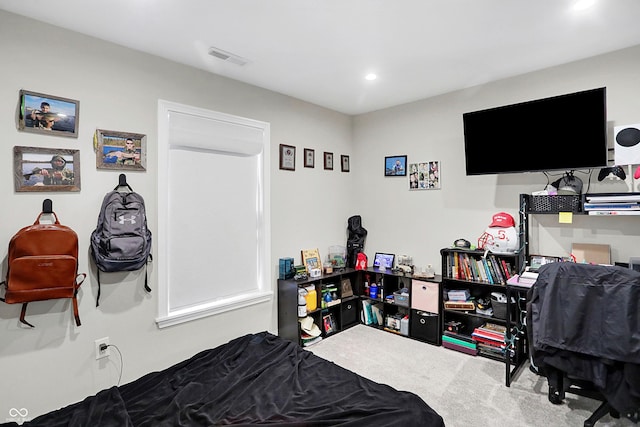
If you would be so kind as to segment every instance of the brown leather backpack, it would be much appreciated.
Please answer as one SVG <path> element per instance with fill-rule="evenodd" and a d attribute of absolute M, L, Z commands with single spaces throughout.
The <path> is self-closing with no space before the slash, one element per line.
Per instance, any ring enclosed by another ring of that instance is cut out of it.
<path fill-rule="evenodd" d="M 23 228 L 14 235 L 9 242 L 7 280 L 3 282 L 6 286 L 4 301 L 9 304 L 23 303 L 19 322 L 34 327 L 25 320 L 26 309 L 28 302 L 62 298 L 72 298 L 75 321 L 77 326 L 81 325 L 78 311 L 77 296 L 78 289 L 86 277 L 86 273 L 77 274 L 78 262 L 78 238 L 76 233 L 69 227 L 61 225 L 55 213 L 42 211 L 36 219 L 35 224 Z M 56 221 L 52 224 L 40 223 L 40 218 L 46 214 L 51 214 Z"/>

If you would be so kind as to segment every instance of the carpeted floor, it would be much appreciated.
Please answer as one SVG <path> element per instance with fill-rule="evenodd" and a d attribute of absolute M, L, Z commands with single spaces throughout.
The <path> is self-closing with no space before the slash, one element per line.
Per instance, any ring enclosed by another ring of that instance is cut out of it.
<path fill-rule="evenodd" d="M 509 387 L 505 387 L 505 364 L 482 357 L 475 357 L 394 334 L 363 325 L 358 325 L 321 341 L 307 349 L 317 355 L 374 381 L 387 384 L 399 390 L 409 391 L 418 395 L 444 418 L 447 427 L 490 426 L 529 426 L 540 427 L 583 426 L 584 422 L 599 405 L 598 401 L 568 393 L 563 404 L 557 405 L 550 403 L 547 397 L 548 389 L 546 379 L 530 372 L 526 363 L 521 368 Z M 596 423 L 596 427 L 635 426 L 629 419 L 615 419 L 608 415 Z"/>

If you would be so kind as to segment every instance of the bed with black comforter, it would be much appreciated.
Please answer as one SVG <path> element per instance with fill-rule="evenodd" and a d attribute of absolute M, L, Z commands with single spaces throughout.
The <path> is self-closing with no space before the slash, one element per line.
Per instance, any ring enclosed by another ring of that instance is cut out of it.
<path fill-rule="evenodd" d="M 200 352 L 191 358 L 161 371 L 148 374 L 128 384 L 104 390 L 82 401 L 38 417 L 23 426 L 118 426 L 172 426 L 254 425 L 259 424 L 301 426 L 444 426 L 443 419 L 417 395 L 371 381 L 307 351 L 297 345 L 266 332 L 240 337 L 216 348 Z"/>

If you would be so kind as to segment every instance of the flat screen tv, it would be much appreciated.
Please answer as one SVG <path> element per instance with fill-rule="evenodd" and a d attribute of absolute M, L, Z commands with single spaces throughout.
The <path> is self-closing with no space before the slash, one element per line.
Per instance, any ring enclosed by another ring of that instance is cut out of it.
<path fill-rule="evenodd" d="M 568 171 L 583 169 L 601 168 L 607 166 L 607 142 L 606 87 L 588 90 L 472 112 L 463 114 L 466 171 L 466 175 L 476 175 L 559 170 Z"/>

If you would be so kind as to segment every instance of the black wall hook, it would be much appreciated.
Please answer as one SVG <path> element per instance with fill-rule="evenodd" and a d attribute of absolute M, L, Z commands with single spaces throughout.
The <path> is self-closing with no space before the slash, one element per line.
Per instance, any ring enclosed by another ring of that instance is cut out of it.
<path fill-rule="evenodd" d="M 126 187 L 130 190 L 128 191 L 133 191 L 129 184 L 128 184 L 126 179 L 126 175 L 122 173 L 122 174 L 119 175 L 119 181 L 118 186 L 115 187 L 114 190 L 118 190 L 121 187 Z"/>
<path fill-rule="evenodd" d="M 52 200 L 50 199 L 46 199 L 43 201 L 43 205 L 42 212 L 48 214 L 54 213 L 53 212 L 52 205 Z"/>

